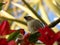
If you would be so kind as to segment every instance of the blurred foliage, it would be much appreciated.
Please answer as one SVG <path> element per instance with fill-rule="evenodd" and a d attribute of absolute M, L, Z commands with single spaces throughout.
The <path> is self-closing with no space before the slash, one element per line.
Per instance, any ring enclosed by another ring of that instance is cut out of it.
<path fill-rule="evenodd" d="M 4 2 L 2 1 L 4 0 L 0 0 L 0 3 Z"/>
<path fill-rule="evenodd" d="M 60 0 L 0 0 L 0 2 L 7 2 L 7 4 L 4 5 L 1 11 L 0 11 L 0 17 L 4 17 L 4 18 L 0 18 L 0 21 L 4 20 L 4 19 L 7 19 L 10 22 L 10 25 L 11 25 L 11 29 L 15 29 L 16 25 L 18 25 L 21 28 L 25 29 L 26 32 L 29 32 L 29 30 L 28 30 L 26 23 L 28 23 L 24 20 L 24 16 L 29 15 L 32 16 L 34 18 L 38 19 L 39 20 L 48 25 L 51 23 L 49 17 L 48 17 L 49 15 L 48 15 L 49 11 L 53 11 L 56 16 L 59 18 L 60 18 Z M 58 32 L 58 28 L 55 27 L 53 28 L 53 31 Z M 39 11 L 39 14 L 38 14 Z M 46 8 L 47 7 L 47 8 Z M 48 10 L 47 9 L 48 9 Z M 47 10 L 47 11 L 46 11 Z M 48 11 L 48 12 L 47 11 Z"/>
<path fill-rule="evenodd" d="M 0 10 L 2 10 L 2 5 L 3 7 L 4 3 L 0 3 Z"/>
<path fill-rule="evenodd" d="M 34 0 L 2 0 L 0 2 L 8 2 L 3 6 L 3 11 L 2 10 L 0 14 L 2 16 L 6 17 L 4 19 L 10 18 L 13 19 L 13 21 L 9 19 L 8 19 L 11 24 L 11 29 L 14 29 L 14 27 L 17 27 L 15 25 L 17 25 L 23 28 L 22 26 L 25 26 L 25 28 L 24 28 L 26 32 L 29 32 L 29 31 L 27 31 L 28 29 L 27 29 L 27 26 L 24 23 L 26 23 L 24 19 L 24 16 L 29 15 L 32 16 L 34 18 L 38 19 L 38 20 L 42 21 L 44 23 L 49 25 L 51 22 L 50 21 L 47 13 L 49 13 L 50 10 L 51 8 L 51 11 L 53 11 L 56 14 L 56 16 L 58 16 L 58 19 L 60 17 L 60 7 L 59 7 L 60 6 L 60 3 L 59 2 L 60 2 L 60 0 L 50 0 L 48 1 L 48 0 L 36 0 L 35 2 Z M 58 29 L 55 26 L 54 29 L 53 29 L 55 32 L 58 32 Z M 18 23 L 14 24 L 15 20 Z M 48 12 L 46 12 L 47 9 L 48 8 L 49 11 Z M 17 20 L 20 20 L 21 22 L 18 21 Z M 39 11 L 41 12 L 38 14 Z M 45 8 L 47 6 L 47 8 Z M 4 12 L 5 14 L 3 14 Z M 0 20 L 2 20 L 2 18 Z M 14 19 L 17 19 L 17 20 Z M 24 23 L 23 23 L 24 22 Z M 19 25 L 18 24 L 19 24 Z M 21 26 L 20 25 L 21 25 Z M 26 29 L 27 29 L 27 30 Z"/>
<path fill-rule="evenodd" d="M 19 37 L 20 30 L 18 30 L 9 35 L 8 40 L 9 41 L 17 39 L 18 35 Z"/>
<path fill-rule="evenodd" d="M 55 15 L 56 17 L 60 18 L 60 0 L 0 0 L 0 3 L 4 2 L 8 2 L 2 7 L 0 7 L 0 9 L 2 9 L 0 12 L 0 22 L 2 22 L 4 20 L 8 20 L 10 23 L 11 29 L 16 29 L 16 27 L 19 27 L 25 29 L 26 32 L 29 33 L 30 33 L 27 26 L 27 22 L 24 20 L 24 16 L 29 15 L 36 19 L 40 20 L 41 21 L 45 24 L 49 25 L 51 23 L 49 17 L 48 18 L 49 14 L 48 16 L 49 11 L 52 11 Z M 58 32 L 59 31 L 57 27 L 51 28 L 54 30 L 52 31 Z"/>

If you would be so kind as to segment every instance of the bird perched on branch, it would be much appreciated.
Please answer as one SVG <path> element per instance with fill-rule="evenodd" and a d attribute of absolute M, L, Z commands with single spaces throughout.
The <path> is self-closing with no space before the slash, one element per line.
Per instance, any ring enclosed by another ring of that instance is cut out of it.
<path fill-rule="evenodd" d="M 60 18 L 55 21 L 54 21 L 50 24 L 49 25 L 43 24 L 44 23 L 40 21 L 35 19 L 30 16 L 26 16 L 24 17 L 27 22 L 27 24 L 28 28 L 31 33 L 28 39 L 30 41 L 28 42 L 36 43 L 36 41 L 40 39 L 42 42 L 47 41 L 43 38 L 46 38 L 42 36 L 45 36 L 48 34 L 49 36 L 50 37 L 47 36 L 47 38 L 51 37 L 53 34 L 53 37 L 55 33 L 51 30 L 51 28 L 58 24 L 60 22 Z M 45 35 L 45 34 L 46 34 L 46 35 Z"/>
<path fill-rule="evenodd" d="M 27 24 L 28 28 L 31 33 L 36 32 L 36 29 L 37 31 L 40 27 L 41 28 L 45 27 L 46 24 L 42 24 L 44 23 L 38 20 L 33 18 L 34 17 L 28 16 L 26 16 L 24 17 L 27 22 Z M 57 20 L 52 22 L 52 23 L 47 26 L 50 28 L 52 28 L 60 22 L 60 18 L 58 19 Z"/>
<path fill-rule="evenodd" d="M 28 28 L 31 33 L 35 33 L 41 26 L 41 28 L 44 27 L 44 24 L 40 21 L 36 19 L 32 18 L 34 17 L 28 16 L 26 16 L 24 17 L 27 22 L 27 24 Z"/>

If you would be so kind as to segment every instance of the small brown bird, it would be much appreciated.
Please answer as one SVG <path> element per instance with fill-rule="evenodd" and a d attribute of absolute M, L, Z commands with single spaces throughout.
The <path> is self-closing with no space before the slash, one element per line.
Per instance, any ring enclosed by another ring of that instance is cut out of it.
<path fill-rule="evenodd" d="M 34 17 L 29 16 L 25 16 L 24 18 L 27 22 L 27 25 L 30 32 L 33 33 L 37 32 L 37 31 L 41 26 L 41 28 L 44 27 L 44 24 L 40 21 L 36 19 L 32 18 Z"/>

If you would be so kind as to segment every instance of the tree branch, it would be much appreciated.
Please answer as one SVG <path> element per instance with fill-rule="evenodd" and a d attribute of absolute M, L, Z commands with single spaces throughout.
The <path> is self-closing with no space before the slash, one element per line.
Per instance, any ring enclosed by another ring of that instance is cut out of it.
<path fill-rule="evenodd" d="M 27 25 L 27 23 L 16 19 L 13 19 L 4 17 L 0 17 L 0 19 L 8 20 L 13 21 L 15 21 L 25 25 Z"/>
<path fill-rule="evenodd" d="M 37 12 L 31 7 L 30 6 L 29 4 L 24 1 L 26 0 L 22 0 L 27 7 L 34 13 L 36 17 L 40 19 L 44 24 L 48 24 L 40 17 L 42 16 L 39 16 Z"/>
<path fill-rule="evenodd" d="M 54 27 L 56 25 L 60 22 L 60 18 L 48 25 L 49 27 L 50 28 Z"/>

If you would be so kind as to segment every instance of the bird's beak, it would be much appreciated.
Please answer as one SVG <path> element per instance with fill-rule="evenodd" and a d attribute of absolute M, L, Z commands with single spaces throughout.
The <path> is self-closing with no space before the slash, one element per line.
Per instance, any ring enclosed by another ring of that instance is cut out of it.
<path fill-rule="evenodd" d="M 29 18 L 26 16 L 23 18 L 26 20 Z"/>

